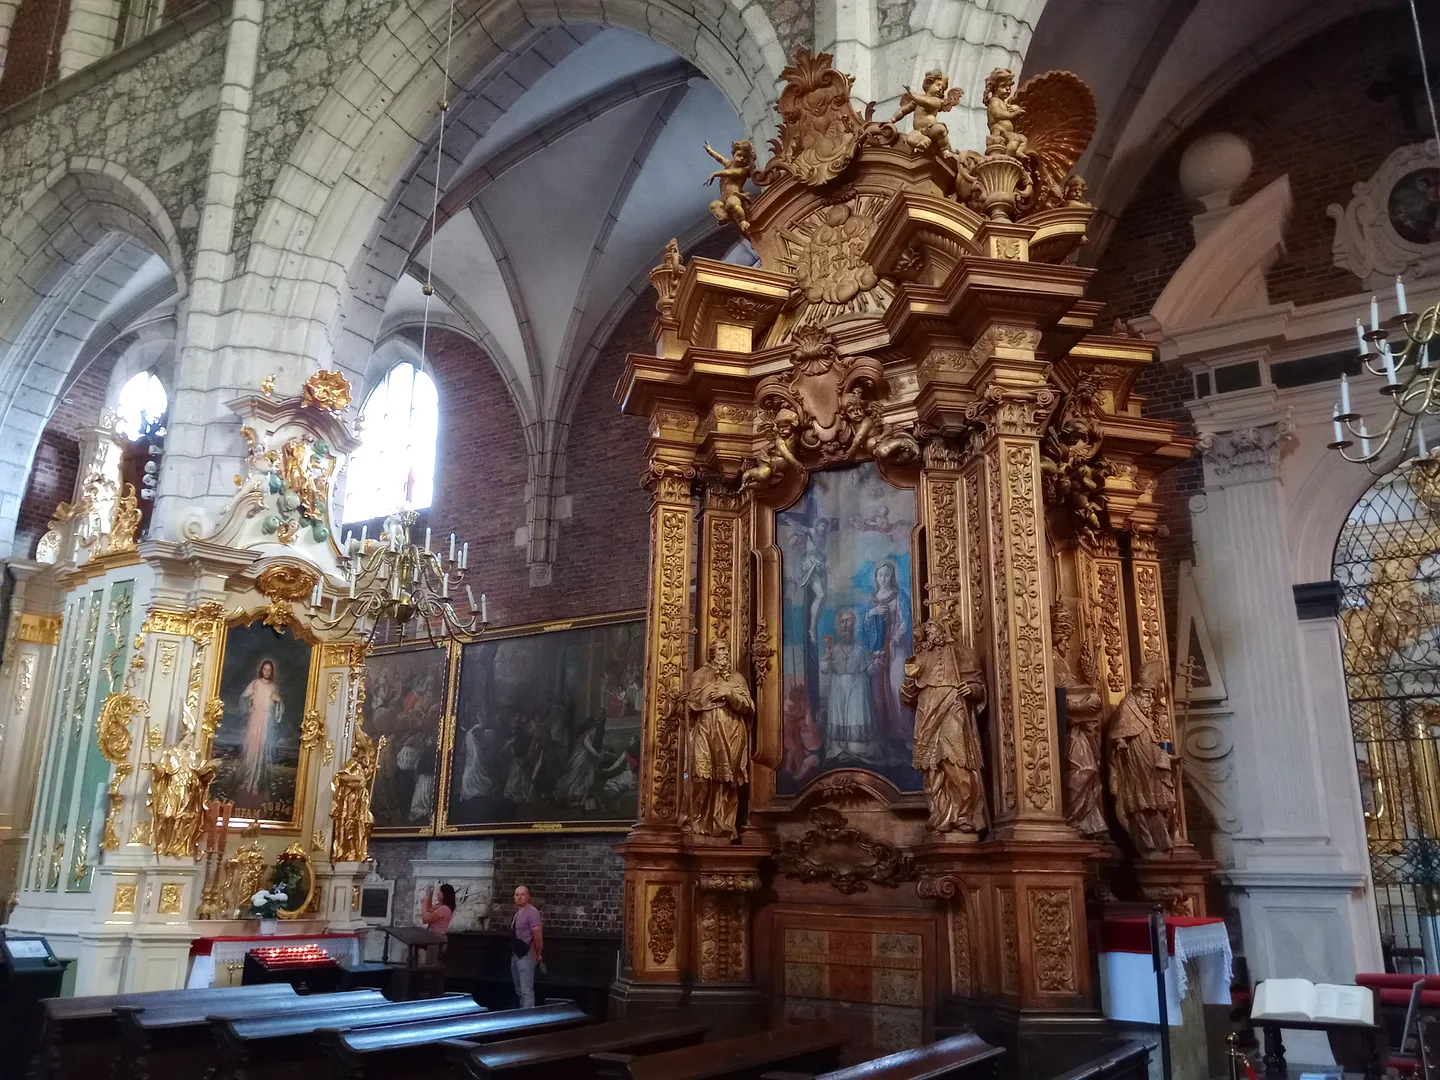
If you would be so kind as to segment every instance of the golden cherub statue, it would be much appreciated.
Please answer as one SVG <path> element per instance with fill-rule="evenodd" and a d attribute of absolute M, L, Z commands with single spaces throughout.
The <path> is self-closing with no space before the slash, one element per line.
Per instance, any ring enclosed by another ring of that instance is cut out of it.
<path fill-rule="evenodd" d="M 983 99 L 986 106 L 989 132 L 986 142 L 986 153 L 1001 154 L 1017 158 L 1024 158 L 1028 152 L 1028 141 L 1026 135 L 1017 130 L 1016 123 L 1025 113 L 1025 109 L 1015 101 L 1014 76 L 1010 69 L 996 68 L 986 79 Z"/>
<path fill-rule="evenodd" d="M 893 125 L 908 115 L 912 115 L 912 130 L 899 136 L 902 142 L 916 152 L 925 153 L 938 158 L 943 158 L 951 154 L 947 126 L 941 121 L 938 115 L 953 108 L 960 103 L 963 92 L 961 88 L 951 88 L 944 73 L 938 69 L 927 72 L 922 82 L 922 91 L 917 93 L 907 86 L 900 100 L 899 108 L 891 119 Z"/>
<path fill-rule="evenodd" d="M 367 857 L 369 840 L 374 822 L 371 799 L 380 754 L 387 741 L 383 735 L 377 744 L 357 724 L 351 757 L 332 779 L 332 838 L 331 859 L 336 862 L 361 862 Z"/>
<path fill-rule="evenodd" d="M 723 167 L 707 178 L 706 185 L 720 180 L 720 195 L 709 204 L 710 213 L 722 224 L 733 222 L 743 233 L 749 230 L 750 197 L 743 189 L 754 171 L 756 160 L 753 144 L 748 140 L 737 140 L 732 145 L 732 157 L 727 159 L 706 141 L 704 150 Z"/>
<path fill-rule="evenodd" d="M 108 552 L 113 554 L 136 550 L 142 514 L 139 508 L 136 490 L 133 484 L 126 483 L 117 498 L 112 513 L 108 544 Z"/>
<path fill-rule="evenodd" d="M 762 425 L 762 432 L 772 436 L 770 445 L 755 462 L 742 473 L 740 483 L 741 490 L 766 487 L 777 481 L 790 470 L 801 471 L 803 467 L 796 456 L 795 447 L 799 417 L 795 411 L 789 408 L 782 408 L 777 411 L 768 431 Z"/>

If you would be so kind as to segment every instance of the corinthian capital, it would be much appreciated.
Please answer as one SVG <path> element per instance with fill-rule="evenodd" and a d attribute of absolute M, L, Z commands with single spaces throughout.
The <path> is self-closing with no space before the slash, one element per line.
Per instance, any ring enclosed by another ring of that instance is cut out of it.
<path fill-rule="evenodd" d="M 1048 387 L 1008 388 L 991 382 L 976 400 L 967 406 L 966 418 L 984 427 L 986 438 L 997 435 L 1014 435 L 1038 437 L 1043 430 L 1058 400 L 1056 393 Z"/>
<path fill-rule="evenodd" d="M 1285 417 L 1265 425 L 1202 434 L 1199 440 L 1207 479 L 1222 483 L 1235 483 L 1278 478 L 1280 457 L 1296 438 L 1293 423 L 1288 413 Z"/>

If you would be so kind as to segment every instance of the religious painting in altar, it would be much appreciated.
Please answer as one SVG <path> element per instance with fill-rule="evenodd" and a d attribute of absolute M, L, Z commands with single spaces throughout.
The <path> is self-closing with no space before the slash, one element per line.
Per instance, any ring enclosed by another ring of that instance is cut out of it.
<path fill-rule="evenodd" d="M 899 699 L 906 659 L 913 653 L 912 532 L 916 522 L 915 493 L 886 483 L 874 462 L 814 474 L 798 503 L 776 515 L 776 533 L 783 565 L 783 712 L 784 756 L 776 778 L 776 794 L 795 794 L 816 776 L 835 768 L 864 768 L 885 776 L 905 792 L 922 790 L 922 777 L 912 768 L 914 715 Z"/>
<path fill-rule="evenodd" d="M 446 740 L 448 768 L 441 832 L 498 832 L 549 829 L 624 830 L 638 817 L 638 778 L 646 623 L 631 616 L 575 621 L 547 631 L 490 636 L 462 646 L 455 709 Z"/>
<path fill-rule="evenodd" d="M 256 617 L 253 622 L 229 624 L 224 637 L 218 692 L 223 708 L 212 742 L 211 754 L 219 763 L 210 796 L 235 803 L 234 819 L 298 828 L 303 796 L 306 751 L 302 744 L 302 728 L 307 712 L 314 708 L 319 665 L 314 646 L 297 635 L 293 626 L 269 626 Z"/>
<path fill-rule="evenodd" d="M 386 737 L 385 745 L 380 755 L 372 801 L 376 835 L 416 835 L 433 833 L 440 768 L 440 752 L 449 683 L 450 651 L 446 647 L 426 647 L 374 653 L 366 658 L 365 675 L 364 727 L 372 738 Z"/>

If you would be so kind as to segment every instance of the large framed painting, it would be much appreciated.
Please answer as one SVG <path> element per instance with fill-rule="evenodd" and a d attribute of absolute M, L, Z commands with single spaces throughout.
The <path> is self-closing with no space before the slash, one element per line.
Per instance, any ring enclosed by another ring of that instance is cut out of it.
<path fill-rule="evenodd" d="M 782 564 L 783 758 L 776 776 L 776 795 L 795 794 L 818 775 L 839 768 L 863 768 L 882 775 L 906 792 L 922 790 L 922 777 L 912 768 L 914 717 L 898 696 L 906 659 L 913 653 L 912 535 L 916 521 L 915 493 L 886 483 L 874 462 L 848 468 L 814 473 L 798 503 L 776 514 L 775 524 Z"/>
<path fill-rule="evenodd" d="M 218 695 L 224 707 L 214 734 L 211 753 L 218 762 L 217 773 L 211 787 L 211 797 L 235 802 L 234 821 L 258 821 L 264 826 L 299 830 L 308 772 L 308 749 L 302 746 L 302 727 L 306 713 L 316 708 L 319 672 L 319 646 L 297 635 L 293 626 L 269 626 L 257 614 L 253 620 L 228 624 L 223 638 Z"/>
<path fill-rule="evenodd" d="M 443 738 L 452 651 L 443 645 L 375 652 L 365 659 L 364 726 L 373 739 L 386 738 L 379 760 L 372 802 L 376 835 L 429 835 L 434 831 L 440 767 L 440 745 Z"/>
<path fill-rule="evenodd" d="M 646 622 L 636 612 L 487 637 L 462 646 L 455 709 L 447 731 L 447 771 L 442 832 L 508 832 L 557 829 L 621 832 L 636 821 Z"/>

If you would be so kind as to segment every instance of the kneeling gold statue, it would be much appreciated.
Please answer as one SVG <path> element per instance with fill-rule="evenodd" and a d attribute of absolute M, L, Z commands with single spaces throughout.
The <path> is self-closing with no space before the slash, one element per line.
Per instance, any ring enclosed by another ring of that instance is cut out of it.
<path fill-rule="evenodd" d="M 986 699 L 980 660 L 974 649 L 956 642 L 946 623 L 932 618 L 920 626 L 915 654 L 906 661 L 900 692 L 902 702 L 915 709 L 914 768 L 922 774 L 929 813 L 927 828 L 937 832 L 955 831 L 977 833 L 985 828 L 987 821 L 976 713 Z"/>

